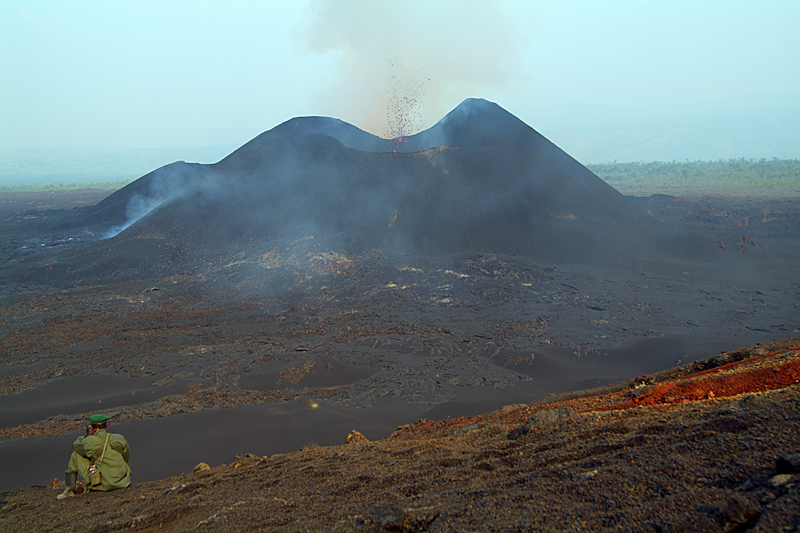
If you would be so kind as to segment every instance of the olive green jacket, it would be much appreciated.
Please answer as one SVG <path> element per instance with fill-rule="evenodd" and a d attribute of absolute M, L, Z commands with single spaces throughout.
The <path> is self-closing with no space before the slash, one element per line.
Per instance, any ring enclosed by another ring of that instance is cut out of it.
<path fill-rule="evenodd" d="M 130 483 L 130 470 L 127 463 L 130 458 L 130 452 L 128 444 L 123 436 L 119 434 L 108 434 L 105 429 L 100 429 L 93 435 L 78 438 L 72 445 L 73 451 L 95 463 L 102 455 L 103 459 L 99 466 L 102 484 L 98 486 L 90 486 L 89 489 L 108 491 L 128 487 Z M 109 436 L 107 448 L 104 457 L 103 451 L 107 435 Z"/>

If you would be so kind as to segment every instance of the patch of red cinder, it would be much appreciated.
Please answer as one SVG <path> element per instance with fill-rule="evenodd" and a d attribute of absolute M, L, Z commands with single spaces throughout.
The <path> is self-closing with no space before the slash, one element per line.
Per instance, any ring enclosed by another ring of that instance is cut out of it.
<path fill-rule="evenodd" d="M 721 372 L 715 375 L 692 376 L 688 379 L 670 381 L 654 385 L 648 391 L 636 398 L 615 406 L 603 409 L 624 409 L 640 405 L 651 405 L 683 402 L 733 396 L 745 393 L 759 392 L 781 388 L 800 383 L 800 358 L 753 368 L 748 368 L 735 372 Z"/>
<path fill-rule="evenodd" d="M 403 434 L 396 433 L 390 438 L 433 438 L 451 435 L 464 428 L 483 423 L 496 423 L 507 426 L 523 423 L 535 411 L 567 406 L 579 412 L 623 410 L 639 406 L 667 405 L 735 396 L 739 394 L 761 392 L 800 384 L 800 358 L 785 355 L 789 352 L 800 350 L 800 346 L 760 355 L 648 386 L 636 396 L 629 390 L 589 396 L 537 406 L 521 406 L 515 409 L 506 409 L 485 415 L 462 417 L 437 421 L 421 420 Z"/>

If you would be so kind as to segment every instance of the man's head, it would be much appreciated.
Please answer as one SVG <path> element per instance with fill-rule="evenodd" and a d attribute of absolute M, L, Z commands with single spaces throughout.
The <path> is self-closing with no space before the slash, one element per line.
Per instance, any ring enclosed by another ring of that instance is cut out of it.
<path fill-rule="evenodd" d="M 93 430 L 95 431 L 97 430 L 106 428 L 108 421 L 109 417 L 105 415 L 101 414 L 95 414 L 90 416 L 89 420 Z"/>

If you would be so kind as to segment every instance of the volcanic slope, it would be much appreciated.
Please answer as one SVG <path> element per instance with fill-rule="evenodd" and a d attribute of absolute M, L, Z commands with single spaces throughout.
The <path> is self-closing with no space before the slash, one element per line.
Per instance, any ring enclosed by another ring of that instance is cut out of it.
<path fill-rule="evenodd" d="M 0 495 L 0 531 L 106 531 L 127 529 L 141 531 L 326 531 L 337 532 L 434 531 L 655 531 L 753 532 L 796 531 L 800 521 L 800 351 L 800 338 L 794 338 L 725 353 L 686 366 L 579 394 L 564 395 L 533 403 L 511 405 L 484 415 L 437 421 L 422 420 L 399 427 L 387 438 L 370 442 L 356 430 L 332 446 L 308 445 L 293 453 L 264 455 L 262 451 L 244 447 L 239 439 L 225 439 L 230 448 L 229 464 L 199 464 L 171 478 L 135 483 L 125 491 L 84 494 L 61 501 L 54 497 L 65 488 L 60 480 Z"/>
<path fill-rule="evenodd" d="M 20 265 L 12 274 L 31 280 L 38 278 L 57 285 L 153 277 L 203 270 L 210 258 L 224 258 L 234 246 L 249 250 L 256 257 L 268 251 L 276 240 L 304 238 L 330 239 L 331 247 L 437 255 L 484 252 L 524 255 L 534 260 L 555 264 L 593 265 L 631 273 L 685 270 L 688 262 L 712 267 L 718 276 L 720 267 L 751 266 L 766 259 L 756 248 L 743 255 L 717 247 L 710 237 L 668 227 L 631 202 L 520 120 L 493 103 L 468 99 L 429 130 L 403 140 L 381 140 L 339 120 L 317 117 L 295 118 L 268 131 L 214 165 L 175 163 L 156 170 L 108 197 L 81 217 L 72 231 L 87 230 L 116 236 L 69 249 L 37 265 Z"/>

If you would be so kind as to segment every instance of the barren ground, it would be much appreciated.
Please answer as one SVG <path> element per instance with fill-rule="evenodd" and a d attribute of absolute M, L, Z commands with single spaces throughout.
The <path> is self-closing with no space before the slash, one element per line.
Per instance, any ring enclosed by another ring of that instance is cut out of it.
<path fill-rule="evenodd" d="M 435 421 L 422 420 L 399 428 L 389 437 L 373 443 L 357 433 L 349 434 L 346 444 L 322 447 L 311 443 L 298 452 L 265 456 L 240 451 L 235 462 L 210 468 L 199 464 L 192 472 L 110 493 L 83 494 L 60 502 L 55 499 L 63 483 L 9 492 L 0 514 L 2 531 L 105 531 L 122 529 L 172 531 L 556 531 L 795 531 L 800 523 L 800 453 L 800 337 L 724 354 L 685 367 L 642 377 L 630 383 L 530 404 L 510 406 L 481 416 Z"/>
<path fill-rule="evenodd" d="M 286 242 L 251 266 L 209 257 L 210 270 L 161 279 L 58 288 L 22 283 L 5 284 L 0 312 L 0 490 L 7 490 L 0 523 L 3 530 L 138 529 L 284 530 L 565 530 L 592 529 L 732 531 L 798 527 L 798 494 L 792 456 L 798 453 L 797 338 L 773 345 L 766 342 L 798 335 L 800 286 L 789 268 L 772 278 L 739 283 L 653 276 L 635 280 L 611 273 L 538 264 L 516 256 L 473 254 L 438 260 L 413 256 L 399 263 L 374 250 L 353 256 Z M 702 229 L 739 231 L 740 241 L 725 246 L 761 246 L 785 265 L 799 259 L 796 201 L 650 198 L 636 200 L 664 221 Z M 134 486 L 124 491 L 54 500 L 70 446 L 89 414 L 99 410 L 112 415 L 112 430 L 126 435 L 133 449 Z M 26 209 L 2 215 L 0 249 L 5 260 L 69 244 L 43 231 L 67 211 Z M 548 396 L 607 385 L 582 399 Z M 370 442 L 340 445 L 351 430 L 361 431 Z M 631 379 L 668 369 L 673 371 L 635 386 Z M 213 465 L 211 470 L 191 472 L 200 461 Z M 745 385 L 732 385 L 735 375 L 746 375 Z M 96 513 L 77 512 L 90 504 Z"/>

